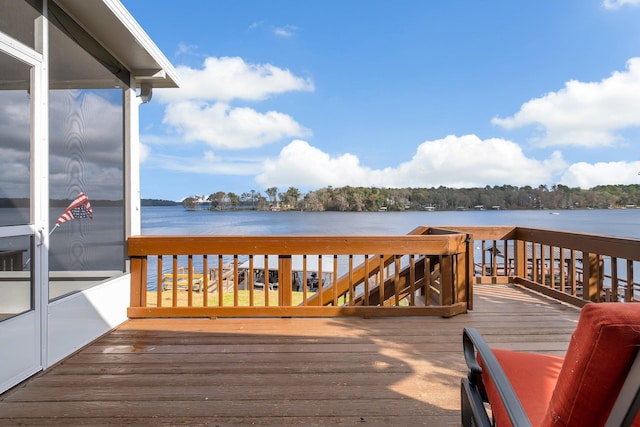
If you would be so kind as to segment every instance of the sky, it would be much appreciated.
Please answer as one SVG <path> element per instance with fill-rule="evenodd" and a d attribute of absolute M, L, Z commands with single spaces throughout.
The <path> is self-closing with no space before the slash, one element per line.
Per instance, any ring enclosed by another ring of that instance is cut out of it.
<path fill-rule="evenodd" d="M 155 89 L 151 102 L 140 106 L 141 197 L 177 200 L 196 194 L 261 192 L 276 186 L 282 193 L 292 186 L 304 193 L 326 187 L 358 186 L 387 188 L 518 186 L 563 185 L 587 189 L 602 184 L 640 184 L 640 0 L 543 0 L 515 2 L 511 0 L 347 0 L 154 0 L 122 0 L 125 6 L 172 63 L 180 76 L 180 89 Z"/>

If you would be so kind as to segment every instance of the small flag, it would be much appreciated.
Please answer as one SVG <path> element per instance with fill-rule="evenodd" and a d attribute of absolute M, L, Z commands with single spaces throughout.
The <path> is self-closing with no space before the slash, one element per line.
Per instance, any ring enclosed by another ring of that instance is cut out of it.
<path fill-rule="evenodd" d="M 86 218 L 92 218 L 92 209 L 88 197 L 84 193 L 80 193 L 67 208 L 59 218 L 56 222 L 56 226 L 73 219 Z"/>

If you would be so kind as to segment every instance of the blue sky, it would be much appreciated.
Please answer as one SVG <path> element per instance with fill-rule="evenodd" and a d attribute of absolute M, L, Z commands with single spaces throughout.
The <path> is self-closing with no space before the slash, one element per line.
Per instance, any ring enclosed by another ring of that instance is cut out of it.
<path fill-rule="evenodd" d="M 180 89 L 156 90 L 151 103 L 140 106 L 142 197 L 177 200 L 192 194 L 262 192 L 273 185 L 283 191 L 292 186 L 304 192 L 328 186 L 427 187 L 483 187 L 487 185 L 562 185 L 589 188 L 599 184 L 640 184 L 640 0 L 544 0 L 517 2 L 511 0 L 351 1 L 323 0 L 207 0 L 157 1 L 123 0 L 124 5 L 176 67 L 182 82 Z"/>

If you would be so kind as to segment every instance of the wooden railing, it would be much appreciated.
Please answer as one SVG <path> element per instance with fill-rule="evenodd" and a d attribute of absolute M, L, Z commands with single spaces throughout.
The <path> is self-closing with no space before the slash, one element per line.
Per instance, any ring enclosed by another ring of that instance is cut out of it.
<path fill-rule="evenodd" d="M 193 316 L 340 316 L 344 315 L 373 316 L 432 315 L 449 317 L 464 312 L 470 307 L 470 286 L 473 278 L 472 245 L 468 235 L 460 232 L 421 227 L 404 236 L 166 236 L 131 237 L 127 243 L 131 266 L 131 300 L 128 317 Z"/>
<path fill-rule="evenodd" d="M 475 254 L 474 260 L 476 283 L 516 283 L 573 305 L 582 306 L 588 302 L 636 302 L 640 300 L 640 240 L 591 234 L 519 227 L 456 227 L 446 227 L 471 234 L 474 240 Z"/>
<path fill-rule="evenodd" d="M 452 316 L 473 308 L 473 284 L 517 284 L 580 307 L 589 302 L 625 301 L 634 302 L 640 301 L 640 240 L 590 234 L 518 227 L 420 227 L 405 236 L 169 236 L 133 237 L 128 240 L 132 275 L 130 317 L 183 316 L 378 316 L 423 315 Z"/>

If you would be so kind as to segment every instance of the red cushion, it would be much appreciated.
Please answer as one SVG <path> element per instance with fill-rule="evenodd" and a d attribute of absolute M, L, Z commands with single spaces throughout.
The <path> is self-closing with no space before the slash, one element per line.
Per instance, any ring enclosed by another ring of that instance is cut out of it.
<path fill-rule="evenodd" d="M 543 424 L 556 427 L 565 426 L 600 426 L 604 424 L 621 388 L 640 343 L 640 303 L 600 303 L 586 305 L 582 310 L 578 326 L 571 339 L 562 370 Z"/>
<path fill-rule="evenodd" d="M 565 358 L 538 354 L 524 353 L 494 349 L 494 353 L 521 402 L 533 426 L 575 427 L 604 425 L 623 383 L 640 344 L 640 303 L 601 303 L 586 305 L 582 310 L 577 327 L 573 335 Z M 483 371 L 482 377 L 496 423 L 499 427 L 511 425 L 503 405 L 489 376 Z M 640 421 L 640 415 L 635 421 L 634 426 Z"/>
<path fill-rule="evenodd" d="M 533 426 L 540 425 L 545 415 L 561 369 L 563 361 L 562 357 L 540 354 L 518 352 L 506 350 L 494 349 L 493 352 L 511 384 Z M 479 360 L 483 370 L 482 377 L 495 421 L 497 426 L 511 426 L 510 421 L 496 389 L 490 377 L 484 368 L 482 360 Z"/>

